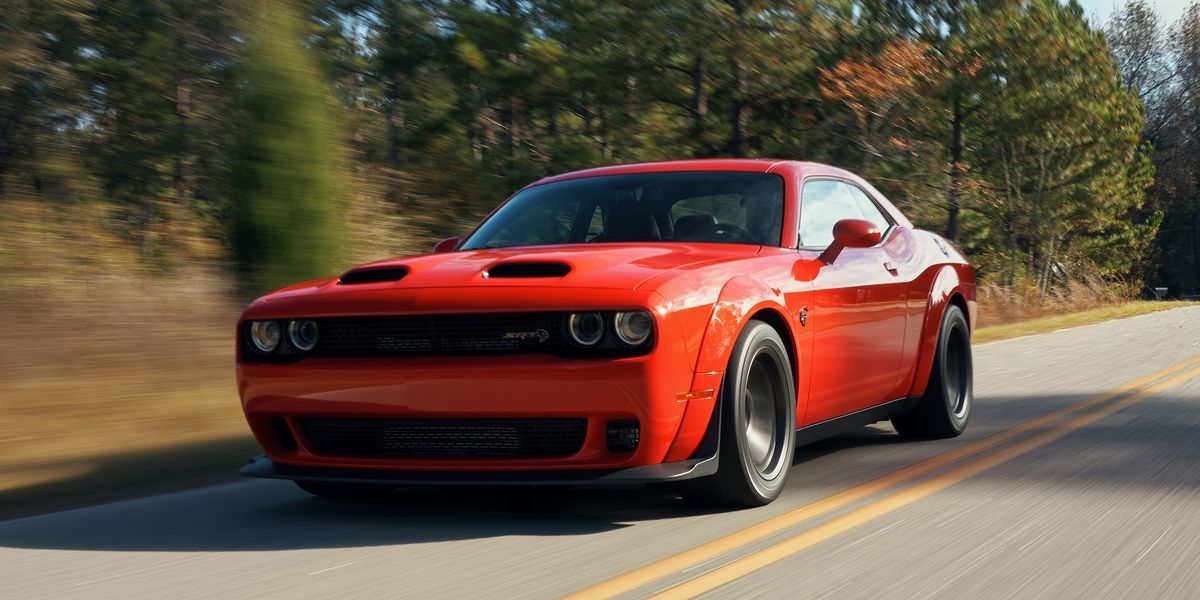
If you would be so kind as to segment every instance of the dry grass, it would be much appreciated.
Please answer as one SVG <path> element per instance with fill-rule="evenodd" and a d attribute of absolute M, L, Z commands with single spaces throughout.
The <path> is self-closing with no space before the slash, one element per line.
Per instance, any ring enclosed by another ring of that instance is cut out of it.
<path fill-rule="evenodd" d="M 1065 314 L 1127 303 L 1135 299 L 1136 295 L 1121 287 L 1095 281 L 1090 283 L 1078 281 L 1072 281 L 1064 286 L 1045 292 L 1026 282 L 1010 287 L 984 283 L 979 286 L 977 296 L 979 307 L 978 327 L 982 328 L 994 325 L 1027 321 L 1050 315 Z"/>
<path fill-rule="evenodd" d="M 238 308 L 224 300 L 220 281 L 192 277 L 187 285 L 165 285 L 130 279 L 79 283 L 65 291 L 48 293 L 43 289 L 6 290 L 0 313 L 0 331 L 5 331 L 5 343 L 0 346 L 0 415 L 0 511 L 12 491 L 66 478 L 100 485 L 91 474 L 109 470 L 108 461 L 132 455 L 157 456 L 193 445 L 207 446 L 217 440 L 232 440 L 244 459 L 250 447 L 234 384 L 232 357 L 233 330 Z M 239 464 L 232 456 L 225 456 L 226 468 Z M 144 463 L 135 469 L 145 473 Z"/>
<path fill-rule="evenodd" d="M 1196 302 L 1166 301 L 1162 302 L 1148 301 L 1138 301 L 1118 304 L 1063 314 L 1056 314 L 1028 320 L 987 326 L 977 329 L 973 337 L 973 343 L 979 344 L 1085 325 L 1115 319 L 1131 317 L 1170 309 L 1200 305 Z"/>

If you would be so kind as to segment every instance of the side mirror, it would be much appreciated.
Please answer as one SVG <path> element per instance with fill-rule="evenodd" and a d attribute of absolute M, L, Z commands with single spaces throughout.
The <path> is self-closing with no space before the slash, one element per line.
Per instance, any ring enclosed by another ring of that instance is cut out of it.
<path fill-rule="evenodd" d="M 845 219 L 837 222 L 833 228 L 833 240 L 819 258 L 827 264 L 832 264 L 844 248 L 868 248 L 877 245 L 881 239 L 881 232 L 875 224 L 865 220 L 855 219 Z"/>
<path fill-rule="evenodd" d="M 446 238 L 439 241 L 433 246 L 432 251 L 434 253 L 445 253 L 453 251 L 458 246 L 462 239 L 458 237 L 449 237 L 451 238 Z"/>

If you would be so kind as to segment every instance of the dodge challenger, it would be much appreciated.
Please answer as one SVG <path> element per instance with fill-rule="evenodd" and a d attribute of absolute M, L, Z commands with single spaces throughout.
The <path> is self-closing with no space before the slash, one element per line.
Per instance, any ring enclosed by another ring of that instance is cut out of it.
<path fill-rule="evenodd" d="M 349 497 L 410 485 L 585 485 L 670 483 L 688 500 L 736 506 L 761 506 L 777 498 L 787 482 L 796 446 L 887 419 L 901 436 L 926 439 L 958 436 L 966 427 L 972 403 L 971 336 L 975 319 L 975 271 L 954 244 L 913 224 L 871 184 L 845 170 L 810 162 L 719 158 L 613 166 L 545 177 L 514 194 L 465 237 L 442 240 L 427 254 L 390 259 L 350 269 L 339 276 L 292 285 L 254 300 L 240 318 L 237 330 L 237 383 L 248 424 L 265 452 L 241 469 L 248 476 L 288 479 L 319 497 Z"/>

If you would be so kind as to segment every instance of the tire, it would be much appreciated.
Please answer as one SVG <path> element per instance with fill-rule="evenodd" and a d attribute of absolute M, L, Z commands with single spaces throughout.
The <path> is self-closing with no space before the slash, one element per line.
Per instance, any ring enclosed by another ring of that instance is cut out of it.
<path fill-rule="evenodd" d="M 973 400 L 973 367 L 968 323 L 964 314 L 958 306 L 951 304 L 945 309 L 937 342 L 935 359 L 927 388 L 924 395 L 910 412 L 892 418 L 892 425 L 901 436 L 917 439 L 940 439 L 956 437 L 966 429 Z"/>
<path fill-rule="evenodd" d="M 680 493 L 687 500 L 700 504 L 736 507 L 752 507 L 765 505 L 777 498 L 785 486 L 791 467 L 795 448 L 796 394 L 791 362 L 783 341 L 773 327 L 763 322 L 752 320 L 740 334 L 730 358 L 720 393 L 721 415 L 718 469 L 716 475 L 681 483 Z"/>
<path fill-rule="evenodd" d="M 382 498 L 392 491 L 391 487 L 371 484 L 337 483 L 314 481 L 301 481 L 297 480 L 292 482 L 305 492 L 316 496 L 328 499 L 373 499 Z"/>

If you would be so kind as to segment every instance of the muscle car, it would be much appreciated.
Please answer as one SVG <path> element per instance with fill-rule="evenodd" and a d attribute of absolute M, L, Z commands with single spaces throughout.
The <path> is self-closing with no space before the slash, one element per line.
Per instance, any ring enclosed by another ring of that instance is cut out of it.
<path fill-rule="evenodd" d="M 237 382 L 248 425 L 265 452 L 242 469 L 245 475 L 294 480 L 304 491 L 340 498 L 411 485 L 584 485 L 670 483 L 688 500 L 750 507 L 772 502 L 785 487 L 797 445 L 888 419 L 901 437 L 948 438 L 965 430 L 972 403 L 971 335 L 976 313 L 974 268 L 953 243 L 915 226 L 876 189 L 848 171 L 811 162 L 717 158 L 591 168 L 542 179 L 515 193 L 465 237 L 444 239 L 428 254 L 389 259 L 350 269 L 336 277 L 295 284 L 257 299 L 245 309 L 237 328 Z"/>

